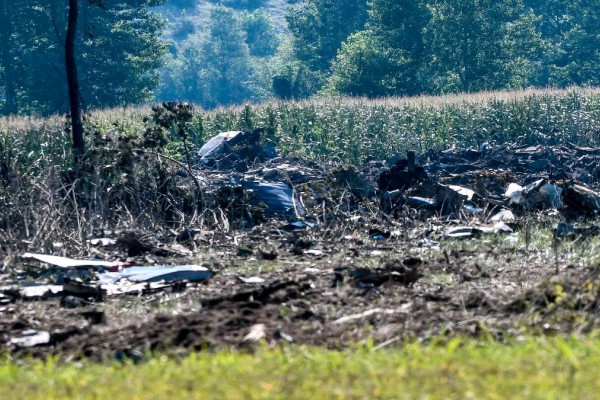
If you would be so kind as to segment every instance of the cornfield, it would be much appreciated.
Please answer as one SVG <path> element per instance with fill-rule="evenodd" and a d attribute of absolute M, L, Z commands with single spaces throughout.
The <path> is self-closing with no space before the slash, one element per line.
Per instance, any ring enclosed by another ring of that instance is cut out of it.
<path fill-rule="evenodd" d="M 324 163 L 360 164 L 371 159 L 382 160 L 405 154 L 406 150 L 424 151 L 455 146 L 476 148 L 487 142 L 491 145 L 513 143 L 525 145 L 571 143 L 590 146 L 600 146 L 600 89 L 572 89 L 564 91 L 545 90 L 415 98 L 392 98 L 373 100 L 350 98 L 321 98 L 308 101 L 267 103 L 207 111 L 198 109 L 184 119 L 163 125 L 157 114 L 171 119 L 174 115 L 164 113 L 168 107 L 145 107 L 94 111 L 86 115 L 87 158 L 82 171 L 72 165 L 68 119 L 61 115 L 47 118 L 13 117 L 0 119 L 0 243 L 9 243 L 17 238 L 26 238 L 26 246 L 43 252 L 59 240 L 81 249 L 86 247 L 86 239 L 105 229 L 161 229 L 166 226 L 203 225 L 210 209 L 189 179 L 177 178 L 195 150 L 209 138 L 221 131 L 266 128 L 268 140 L 274 141 L 281 155 L 302 157 Z M 139 149 L 153 142 L 151 150 Z"/>
<path fill-rule="evenodd" d="M 282 155 L 300 156 L 322 162 L 335 162 L 359 164 L 369 159 L 387 159 L 411 149 L 418 152 L 455 146 L 477 148 L 486 142 L 491 145 L 509 143 L 526 145 L 571 143 L 590 146 L 598 145 L 600 140 L 600 89 L 572 89 L 566 90 L 535 90 L 407 98 L 389 98 L 374 100 L 359 98 L 320 98 L 307 101 L 270 103 L 227 108 L 208 111 L 198 109 L 189 127 L 189 139 L 198 147 L 208 138 L 221 131 L 252 129 L 265 126 L 272 134 Z M 14 117 L 0 119 L 1 157 L 18 157 L 21 164 L 43 168 L 69 162 L 68 136 L 64 118 L 56 116 L 45 119 L 30 117 Z M 137 136 L 144 128 L 144 117 L 151 113 L 148 107 L 96 111 L 87 116 L 87 128 L 109 135 Z M 170 147 L 176 157 L 179 150 L 177 135 L 172 135 Z"/>

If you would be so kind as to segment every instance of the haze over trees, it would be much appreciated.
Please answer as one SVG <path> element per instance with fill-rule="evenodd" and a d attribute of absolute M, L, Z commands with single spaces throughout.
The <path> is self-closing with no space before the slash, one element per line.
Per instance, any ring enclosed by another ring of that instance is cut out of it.
<path fill-rule="evenodd" d="M 76 61 L 80 80 L 80 95 L 84 108 L 103 108 L 168 100 L 190 101 L 207 108 L 274 99 L 300 99 L 324 93 L 372 97 L 447 93 L 548 86 L 556 87 L 599 85 L 600 78 L 600 3 L 581 0 L 280 0 L 103 0 L 100 7 L 87 0 L 80 0 Z M 0 109 L 3 114 L 46 114 L 67 112 L 69 104 L 66 85 L 64 49 L 68 0 L 0 0 Z"/>
<path fill-rule="evenodd" d="M 77 52 L 76 57 L 80 81 L 80 93 L 83 104 L 89 108 L 103 108 L 148 102 L 153 100 L 153 91 L 158 82 L 158 68 L 162 65 L 166 47 L 160 40 L 163 25 L 160 17 L 149 9 L 159 3 L 155 0 L 104 0 L 102 8 L 86 1 L 80 1 L 80 8 L 77 36 Z M 34 113 L 47 114 L 69 110 L 66 84 L 64 48 L 68 10 L 68 2 L 63 0 L 44 1 L 40 0 L 1 0 L 0 5 L 0 41 L 2 48 L 0 55 L 0 93 L 4 93 L 2 107 L 4 115 L 17 112 L 23 114 Z"/>

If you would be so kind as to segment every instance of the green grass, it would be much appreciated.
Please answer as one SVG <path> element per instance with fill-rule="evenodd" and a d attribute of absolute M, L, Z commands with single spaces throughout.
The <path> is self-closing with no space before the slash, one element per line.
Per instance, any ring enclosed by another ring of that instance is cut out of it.
<path fill-rule="evenodd" d="M 360 348 L 341 352 L 302 347 L 295 347 L 272 350 L 264 348 L 254 354 L 227 352 L 193 354 L 182 360 L 156 357 L 137 365 L 76 363 L 68 364 L 35 361 L 20 363 L 5 361 L 0 364 L 0 390 L 3 399 L 32 399 L 101 398 L 156 399 L 191 398 L 214 399 L 496 399 L 584 399 L 597 397 L 600 383 L 597 379 L 597 369 L 600 364 L 600 340 L 595 338 L 527 338 L 509 345 L 494 342 L 454 339 L 443 344 L 410 344 L 395 348 L 378 348 L 367 344 Z"/>

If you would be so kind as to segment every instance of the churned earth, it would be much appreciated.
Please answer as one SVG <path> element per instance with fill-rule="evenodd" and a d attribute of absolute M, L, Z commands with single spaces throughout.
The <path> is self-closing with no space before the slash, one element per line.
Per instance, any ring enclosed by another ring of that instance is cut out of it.
<path fill-rule="evenodd" d="M 305 210 L 301 218 L 264 217 L 252 223 L 190 227 L 189 234 L 167 229 L 160 232 L 101 232 L 108 240 L 89 245 L 89 254 L 59 254 L 79 258 L 94 257 L 140 265 L 203 265 L 213 271 L 214 277 L 200 282 L 177 281 L 106 296 L 75 296 L 60 287 L 64 271 L 14 253 L 0 276 L 0 350 L 18 356 L 60 355 L 63 359 L 143 358 L 150 351 L 178 353 L 194 350 L 247 347 L 261 341 L 273 346 L 283 343 L 313 344 L 335 349 L 369 339 L 376 346 L 392 346 L 408 340 L 430 340 L 441 336 L 488 335 L 499 340 L 527 333 L 585 333 L 598 328 L 599 256 L 594 220 L 600 207 L 597 196 L 599 150 L 575 147 L 547 148 L 504 148 L 434 152 L 389 163 L 369 163 L 363 168 L 326 166 L 301 182 L 291 182 Z M 59 289 L 29 296 L 23 288 L 28 283 L 59 285 Z M 88 283 L 96 272 L 78 269 L 75 278 Z"/>

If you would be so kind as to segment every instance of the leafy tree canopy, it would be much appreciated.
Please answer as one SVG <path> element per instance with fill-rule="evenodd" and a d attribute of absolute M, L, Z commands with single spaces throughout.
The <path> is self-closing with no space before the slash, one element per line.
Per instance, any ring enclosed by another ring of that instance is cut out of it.
<path fill-rule="evenodd" d="M 159 37 L 163 28 L 162 20 L 150 8 L 160 4 L 159 0 L 105 0 L 101 1 L 81 1 L 81 11 L 78 26 L 76 55 L 81 83 L 81 97 L 86 107 L 110 107 L 144 103 L 152 100 L 154 90 L 158 83 L 158 69 L 162 64 L 166 49 Z M 0 85 L 4 92 L 4 113 L 40 113 L 44 114 L 67 111 L 68 107 L 64 61 L 64 47 L 67 7 L 66 0 L 45 1 L 39 0 L 0 0 L 0 40 L 1 44 L 0 61 L 1 68 Z"/>

